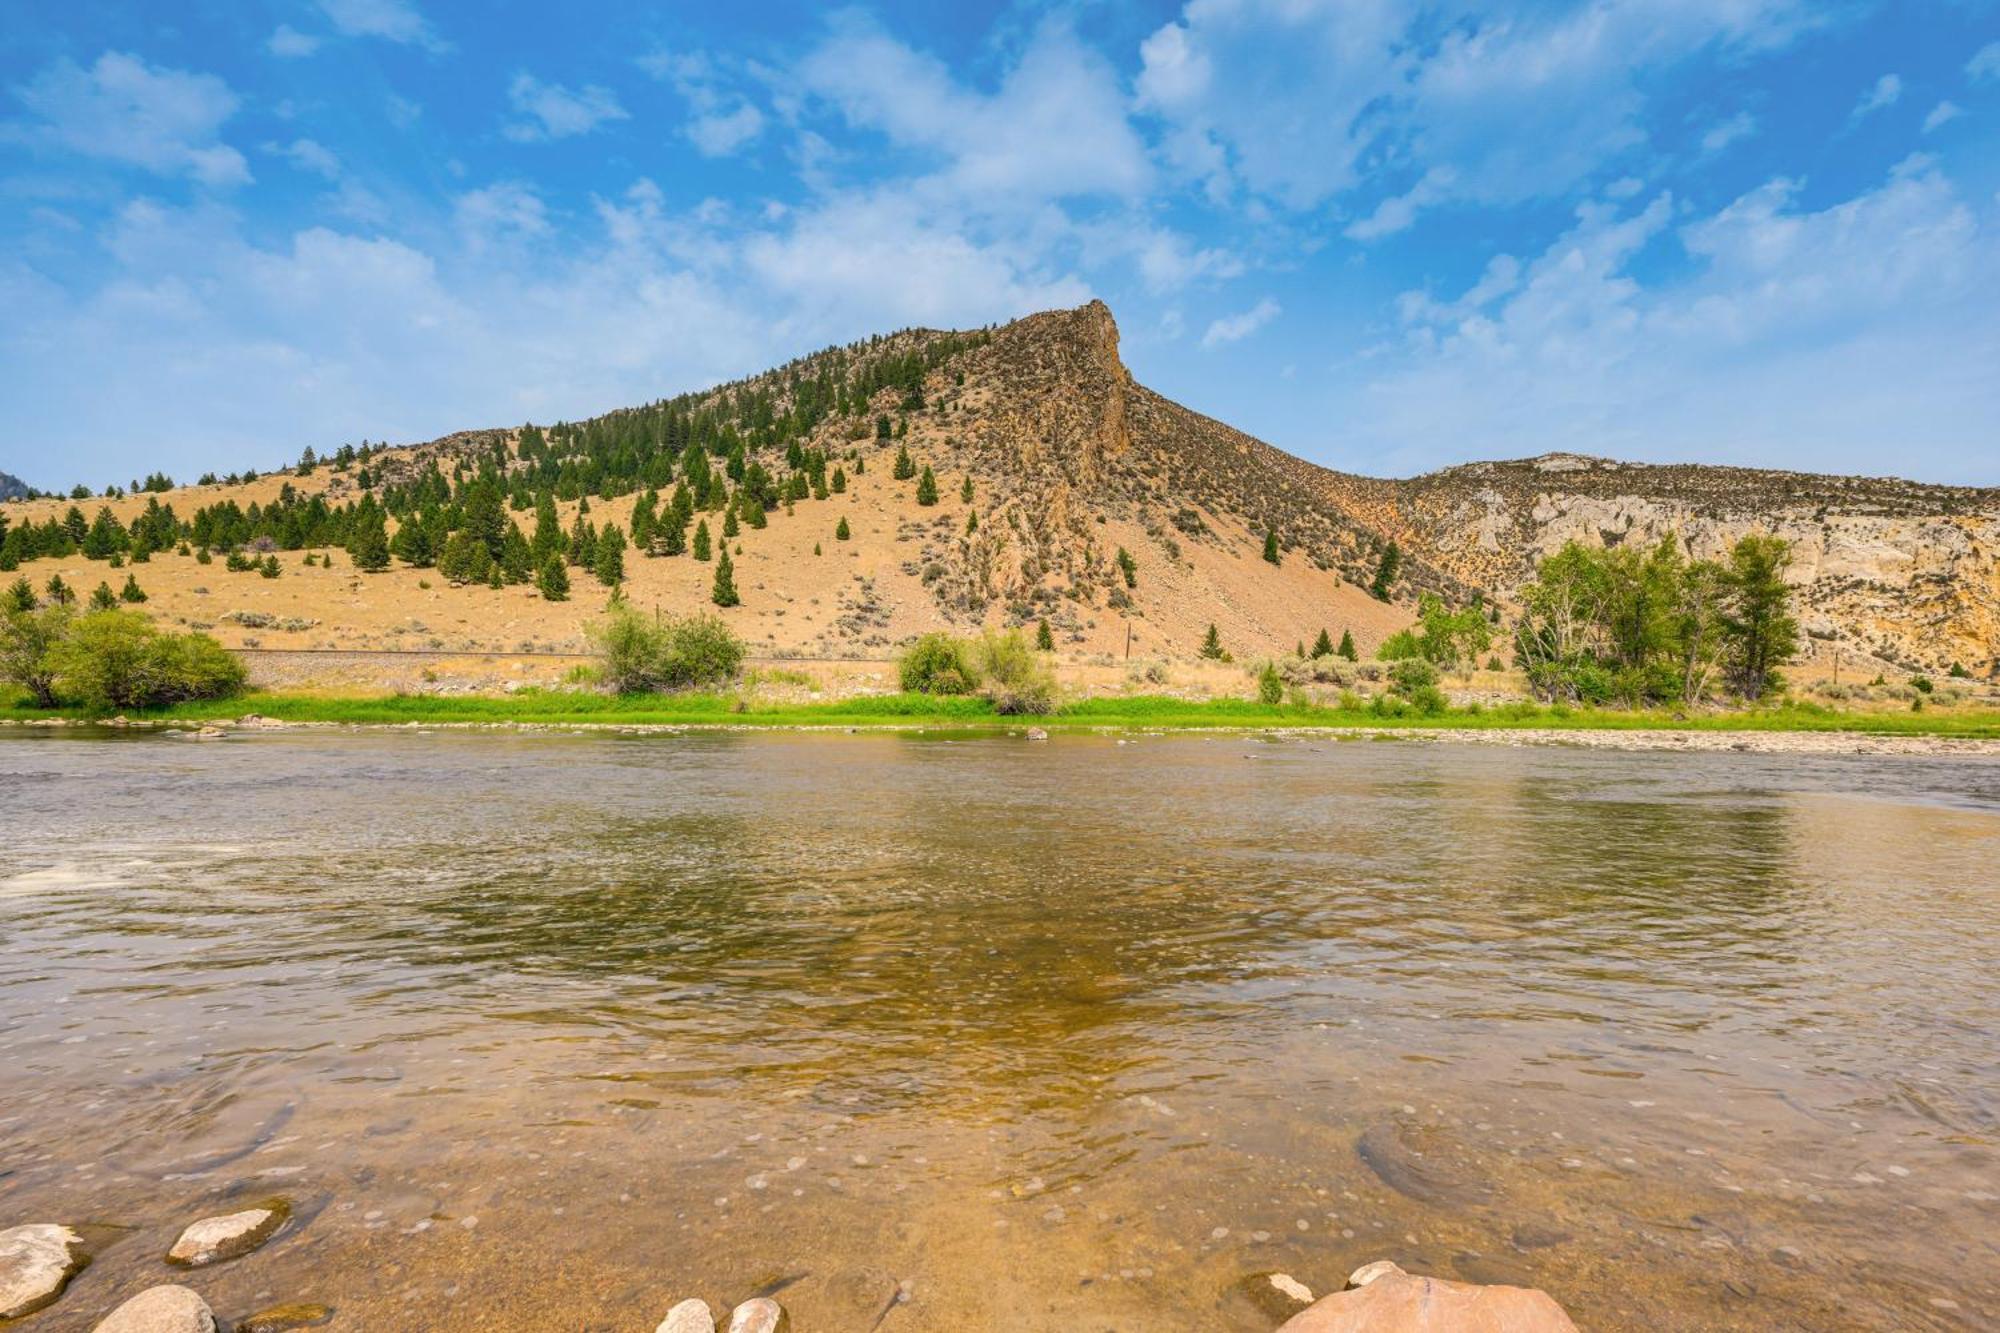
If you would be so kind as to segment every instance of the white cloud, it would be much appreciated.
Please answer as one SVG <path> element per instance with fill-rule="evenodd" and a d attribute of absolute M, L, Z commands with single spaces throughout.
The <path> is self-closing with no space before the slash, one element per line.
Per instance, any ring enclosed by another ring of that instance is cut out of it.
<path fill-rule="evenodd" d="M 1967 63 L 1965 69 L 1968 78 L 1975 82 L 1987 79 L 2000 78 L 2000 39 L 1983 46 Z"/>
<path fill-rule="evenodd" d="M 1756 118 L 1749 112 L 1741 111 L 1710 128 L 1701 139 L 1702 152 L 1711 154 L 1719 152 L 1729 145 L 1754 133 L 1757 127 Z"/>
<path fill-rule="evenodd" d="M 449 49 L 449 45 L 440 38 L 417 7 L 408 0 L 318 0 L 319 7 L 341 35 L 377 38 L 401 44 L 416 45 L 437 53 Z"/>
<path fill-rule="evenodd" d="M 480 252 L 505 244 L 535 239 L 549 235 L 552 229 L 545 203 L 531 187 L 517 182 L 503 182 L 473 190 L 460 195 L 454 203 L 454 217 L 473 251 Z"/>
<path fill-rule="evenodd" d="M 1902 82 L 1899 76 L 1892 72 L 1881 76 L 1877 81 L 1861 98 L 1851 113 L 1850 119 L 1857 121 L 1878 111 L 1892 106 L 1899 101 L 1902 93 Z"/>
<path fill-rule="evenodd" d="M 1209 325 L 1201 340 L 1201 345 L 1205 348 L 1233 343 L 1248 337 L 1276 318 L 1282 312 L 1279 303 L 1270 297 L 1265 297 L 1249 310 L 1237 314 L 1216 319 Z"/>
<path fill-rule="evenodd" d="M 299 58 L 309 56 L 317 51 L 321 43 L 320 38 L 297 30 L 285 24 L 280 24 L 267 39 L 266 48 L 271 54 L 284 58 Z"/>
<path fill-rule="evenodd" d="M 559 84 L 545 84 L 525 72 L 516 75 L 508 90 L 509 104 L 522 119 L 510 122 L 502 129 L 507 138 L 522 143 L 555 140 L 589 133 L 603 123 L 630 118 L 610 90 L 590 84 L 574 91 Z"/>
<path fill-rule="evenodd" d="M 731 75 L 705 54 L 658 50 L 639 57 L 636 64 L 651 77 L 671 82 L 695 113 L 683 128 L 684 136 L 706 157 L 731 156 L 760 138 L 766 125 L 765 115 L 756 105 L 731 86 Z"/>
<path fill-rule="evenodd" d="M 1052 21 L 1039 26 L 991 95 L 961 86 L 939 60 L 904 45 L 865 19 L 849 14 L 835 19 L 831 36 L 800 63 L 796 73 L 805 90 L 835 107 L 852 127 L 878 131 L 899 147 L 935 155 L 940 164 L 932 179 L 938 188 L 982 206 L 1014 208 L 1074 196 L 1137 196 L 1152 182 L 1146 151 L 1128 120 L 1116 72 L 1063 25 Z"/>
<path fill-rule="evenodd" d="M 1926 116 L 1922 126 L 1923 133 L 1928 134 L 1953 120 L 1960 118 L 1965 114 L 1963 108 L 1948 100 L 1939 102 Z"/>
<path fill-rule="evenodd" d="M 1564 449 L 1621 456 L 1767 463 L 1783 457 L 1817 469 L 1962 477 L 2000 417 L 2000 385 L 1989 372 L 2000 352 L 2000 252 L 1933 162 L 1919 156 L 1902 164 L 1880 186 L 1818 212 L 1800 208 L 1798 184 L 1780 178 L 1674 230 L 1674 202 L 1660 194 L 1638 212 L 1587 203 L 1570 231 L 1512 275 L 1491 265 L 1476 288 L 1449 302 L 1412 292 L 1403 299 L 1408 335 L 1355 369 L 1349 439 L 1401 472 L 1481 456 L 1515 456 Z M 1677 243 L 1688 262 L 1686 277 L 1643 287 L 1632 275 L 1640 253 Z"/>
<path fill-rule="evenodd" d="M 686 131 L 689 139 L 704 156 L 719 157 L 731 155 L 760 136 L 764 125 L 764 116 L 754 105 L 744 101 L 731 112 L 700 115 L 690 121 Z"/>
<path fill-rule="evenodd" d="M 1343 232 L 1348 238 L 1364 242 L 1371 241 L 1406 230 L 1413 224 L 1420 210 L 1447 196 L 1455 174 L 1449 167 L 1433 167 L 1406 194 L 1387 197 L 1380 201 L 1373 213 L 1348 225 Z"/>
<path fill-rule="evenodd" d="M 300 138 L 287 145 L 267 145 L 266 150 L 284 157 L 299 169 L 332 180 L 340 175 L 340 164 L 337 156 L 324 146 L 309 138 Z"/>
<path fill-rule="evenodd" d="M 252 179 L 243 155 L 218 139 L 221 127 L 239 107 L 239 99 L 219 77 L 149 65 L 138 56 L 106 51 L 87 71 L 66 59 L 60 59 L 16 91 L 22 102 L 42 119 L 33 136 L 42 143 L 164 175 L 186 175 L 210 186 L 239 185 Z"/>

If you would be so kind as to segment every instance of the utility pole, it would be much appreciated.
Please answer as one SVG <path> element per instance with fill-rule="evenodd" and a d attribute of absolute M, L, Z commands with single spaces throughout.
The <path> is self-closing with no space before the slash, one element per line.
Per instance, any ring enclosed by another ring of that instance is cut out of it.
<path fill-rule="evenodd" d="M 1132 633 L 1129 618 L 1126 618 L 1125 623 L 1126 634 L 1125 653 L 1124 652 L 1125 660 L 1129 661 L 1131 651 Z"/>

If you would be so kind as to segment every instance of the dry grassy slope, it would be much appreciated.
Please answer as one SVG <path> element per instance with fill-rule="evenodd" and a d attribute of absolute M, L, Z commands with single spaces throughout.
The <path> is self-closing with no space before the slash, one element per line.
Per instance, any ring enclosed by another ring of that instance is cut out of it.
<path fill-rule="evenodd" d="M 1799 544 L 1801 597 L 1813 632 L 1904 662 L 1990 664 L 2000 640 L 2000 505 L 1994 492 L 1721 468 L 1629 466 L 1567 457 L 1465 466 L 1403 482 L 1320 469 L 1137 386 L 1119 358 L 1117 326 L 1097 302 L 1020 319 L 933 370 L 905 443 L 940 478 L 940 504 L 916 506 L 913 483 L 891 480 L 895 444 L 877 444 L 860 420 L 828 419 L 813 442 L 839 457 L 858 451 L 849 491 L 741 534 L 738 581 L 745 605 L 724 613 L 760 651 L 883 656 L 920 631 L 1050 619 L 1067 656 L 1145 657 L 1190 658 L 1211 621 L 1239 659 L 1288 649 L 1319 630 L 1352 628 L 1365 651 L 1408 621 L 1415 590 L 1508 592 L 1562 540 L 1641 541 L 1674 529 L 1709 556 L 1748 529 L 1773 527 Z M 547 604 L 526 589 L 449 588 L 431 571 L 399 568 L 377 576 L 302 567 L 294 555 L 277 581 L 162 555 L 137 570 L 157 612 L 182 623 L 212 625 L 225 641 L 266 646 L 576 648 L 604 593 L 582 575 L 570 603 Z M 706 609 L 711 565 L 630 557 L 630 599 L 669 610 Z M 269 502 L 284 483 L 350 500 L 352 480 L 323 468 L 305 478 L 271 475 L 240 487 L 185 488 L 161 497 L 184 516 L 220 498 Z M 372 466 L 386 476 L 488 446 L 505 432 L 472 431 L 384 455 Z M 1387 536 L 1408 554 L 1394 607 L 1362 592 Z M 316 622 L 306 629 L 246 629 L 225 617 L 236 610 Z M 936 335 L 912 329 L 847 355 L 909 350 Z M 59 563 L 66 578 L 88 589 L 110 572 L 78 557 Z M 739 384 L 777 387 L 816 367 L 809 358 Z M 629 498 L 593 502 L 593 515 L 629 525 Z M 1260 559 L 1264 532 L 1275 527 L 1286 550 L 1278 568 Z M 1121 545 L 1138 561 L 1137 587 L 1127 590 L 1113 558 Z M 68 501 L 9 503 L 9 515 L 42 518 Z M 144 508 L 145 496 L 111 502 L 125 519 Z M 895 391 L 884 390 L 870 409 L 895 414 Z M 970 506 L 958 497 L 965 476 L 975 483 Z M 832 539 L 843 514 L 854 540 Z"/>

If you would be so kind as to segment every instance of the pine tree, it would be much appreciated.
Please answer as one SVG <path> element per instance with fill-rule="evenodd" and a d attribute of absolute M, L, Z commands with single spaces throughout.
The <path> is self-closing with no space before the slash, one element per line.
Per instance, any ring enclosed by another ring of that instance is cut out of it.
<path fill-rule="evenodd" d="M 687 518 L 676 509 L 669 511 L 668 517 L 656 527 L 653 545 L 649 549 L 649 554 L 672 557 L 685 554 L 687 550 Z"/>
<path fill-rule="evenodd" d="M 1315 659 L 1331 656 L 1335 651 L 1334 646 L 1327 629 L 1323 627 L 1314 643 L 1311 656 Z"/>
<path fill-rule="evenodd" d="M 938 490 L 936 480 L 931 468 L 927 464 L 922 471 L 916 491 L 916 502 L 921 506 L 935 505 L 938 501 Z"/>
<path fill-rule="evenodd" d="M 735 537 L 740 533 L 740 528 L 737 518 L 736 508 L 733 504 L 725 513 L 722 529 L 722 536 L 726 539 Z"/>
<path fill-rule="evenodd" d="M 138 584 L 134 575 L 128 574 L 128 577 L 120 591 L 119 596 L 120 600 L 128 604 L 139 604 L 147 601 L 148 597 Z"/>
<path fill-rule="evenodd" d="M 1263 559 L 1274 565 L 1280 564 L 1280 557 L 1277 534 L 1274 529 L 1267 532 L 1263 550 Z"/>
<path fill-rule="evenodd" d="M 836 467 L 831 478 L 831 491 L 836 494 L 845 493 L 847 486 L 847 479 L 844 469 Z"/>
<path fill-rule="evenodd" d="M 847 519 L 844 515 L 839 521 L 834 534 L 837 540 L 846 541 L 851 538 L 851 530 Z"/>
<path fill-rule="evenodd" d="M 521 531 L 518 525 L 510 521 L 503 542 L 498 567 L 505 581 L 510 584 L 524 584 L 530 581 L 534 567 L 534 555 L 528 540 Z"/>
<path fill-rule="evenodd" d="M 1121 546 L 1117 548 L 1115 560 L 1127 589 L 1136 588 L 1136 561 L 1126 549 Z"/>
<path fill-rule="evenodd" d="M 1401 553 L 1397 544 L 1392 539 L 1383 551 L 1369 592 L 1378 600 L 1386 602 L 1390 600 L 1390 592 L 1400 567 Z"/>
<path fill-rule="evenodd" d="M 91 595 L 90 606 L 95 610 L 107 610 L 115 608 L 118 604 L 117 597 L 107 582 L 101 582 Z"/>
<path fill-rule="evenodd" d="M 1344 629 L 1342 638 L 1336 650 L 1338 656 L 1350 662 L 1358 661 L 1358 651 L 1350 630 Z"/>
<path fill-rule="evenodd" d="M 711 559 L 711 538 L 706 520 L 702 519 L 698 524 L 694 535 L 692 553 L 696 560 L 705 561 Z"/>
<path fill-rule="evenodd" d="M 564 539 L 554 501 L 550 493 L 544 491 L 537 497 L 535 529 L 531 544 L 533 559 L 538 566 L 546 562 L 547 556 L 564 551 Z"/>
<path fill-rule="evenodd" d="M 1052 629 L 1049 620 L 1045 617 L 1039 620 L 1036 633 L 1036 647 L 1039 651 L 1050 652 L 1054 650 Z"/>
<path fill-rule="evenodd" d="M 75 593 L 58 574 L 51 576 L 45 585 L 45 592 L 50 602 L 57 605 L 69 605 L 75 602 Z"/>
<path fill-rule="evenodd" d="M 1214 623 L 1210 622 L 1200 650 L 1200 655 L 1204 658 L 1212 660 L 1220 660 L 1224 654 L 1217 627 Z"/>
<path fill-rule="evenodd" d="M 624 553 L 626 545 L 624 538 L 615 524 L 608 524 L 598 537 L 593 571 L 598 580 L 604 585 L 615 588 L 624 580 Z"/>
<path fill-rule="evenodd" d="M 916 475 L 916 465 L 908 452 L 907 446 L 900 447 L 891 472 L 895 480 L 906 480 Z"/>
<path fill-rule="evenodd" d="M 259 567 L 260 575 L 267 579 L 274 579 L 279 577 L 281 573 L 281 567 L 276 554 L 267 554 Z"/>
<path fill-rule="evenodd" d="M 568 600 L 570 585 L 563 558 L 552 551 L 544 560 L 537 576 L 537 589 L 546 601 L 558 602 Z"/>
<path fill-rule="evenodd" d="M 876 439 L 881 440 L 887 440 L 891 438 L 892 430 L 890 419 L 887 414 L 878 415 L 876 422 Z"/>
<path fill-rule="evenodd" d="M 12 611 L 33 611 L 38 603 L 32 587 L 25 575 L 16 579 L 5 594 L 5 609 Z"/>
<path fill-rule="evenodd" d="M 963 480 L 960 492 L 961 502 L 969 504 L 974 500 L 974 485 L 969 473 Z"/>
<path fill-rule="evenodd" d="M 740 599 L 733 581 L 733 566 L 728 549 L 724 547 L 717 564 L 711 594 L 711 601 L 719 607 L 732 607 L 740 604 Z"/>
<path fill-rule="evenodd" d="M 967 520 L 965 529 L 965 533 L 969 536 L 978 530 L 978 517 L 976 511 L 969 511 L 967 515 Z"/>
<path fill-rule="evenodd" d="M 365 500 L 357 512 L 356 528 L 350 539 L 348 550 L 356 569 L 368 573 L 381 572 L 390 566 L 390 553 L 386 525 L 382 511 L 370 497 Z"/>

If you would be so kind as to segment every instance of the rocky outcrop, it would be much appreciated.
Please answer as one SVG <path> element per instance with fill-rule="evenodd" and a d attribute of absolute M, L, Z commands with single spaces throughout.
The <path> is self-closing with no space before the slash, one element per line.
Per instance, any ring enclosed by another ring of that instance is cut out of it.
<path fill-rule="evenodd" d="M 69 1280 L 87 1263 L 82 1237 L 68 1227 L 54 1224 L 32 1224 L 0 1230 L 0 1320 L 16 1319 L 52 1304 L 62 1293 Z"/>
<path fill-rule="evenodd" d="M 1376 1261 L 1352 1274 L 1348 1289 L 1317 1302 L 1282 1325 L 1279 1333 L 1576 1333 L 1576 1327 L 1554 1299 L 1539 1290 L 1508 1286 L 1483 1286 L 1410 1275 L 1389 1261 Z"/>

